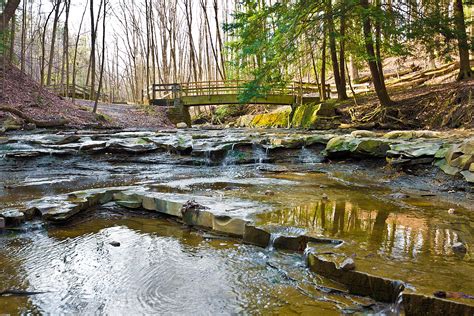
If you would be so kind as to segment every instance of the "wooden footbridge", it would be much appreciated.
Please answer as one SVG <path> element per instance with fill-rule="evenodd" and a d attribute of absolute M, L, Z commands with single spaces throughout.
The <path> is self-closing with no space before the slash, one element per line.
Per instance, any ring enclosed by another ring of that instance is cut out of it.
<path fill-rule="evenodd" d="M 147 98 L 147 103 L 151 105 L 173 107 L 169 112 L 170 119 L 175 123 L 184 122 L 190 125 L 190 120 L 189 107 L 194 106 L 241 104 L 240 94 L 244 91 L 247 81 L 229 80 L 225 81 L 214 81 L 166 84 L 152 84 L 146 92 Z M 310 83 L 295 82 L 283 87 L 271 88 L 264 96 L 256 97 L 245 103 L 252 104 L 281 105 L 289 105 L 294 106 L 301 104 L 320 101 L 320 91 L 318 86 Z M 325 91 L 326 99 L 330 98 L 330 86 L 327 85 Z"/>

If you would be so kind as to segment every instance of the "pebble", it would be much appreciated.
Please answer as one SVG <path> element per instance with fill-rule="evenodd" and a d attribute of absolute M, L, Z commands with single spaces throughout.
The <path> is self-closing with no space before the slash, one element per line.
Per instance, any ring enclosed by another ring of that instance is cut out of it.
<path fill-rule="evenodd" d="M 113 241 L 109 243 L 111 246 L 115 247 L 119 247 L 121 245 L 120 242 L 114 241 Z"/>
<path fill-rule="evenodd" d="M 355 263 L 353 259 L 351 258 L 347 258 L 341 263 L 340 268 L 341 270 L 346 271 L 350 271 L 355 269 Z"/>
<path fill-rule="evenodd" d="M 454 208 L 450 208 L 448 211 L 448 213 L 452 215 L 456 214 L 456 212 Z"/>

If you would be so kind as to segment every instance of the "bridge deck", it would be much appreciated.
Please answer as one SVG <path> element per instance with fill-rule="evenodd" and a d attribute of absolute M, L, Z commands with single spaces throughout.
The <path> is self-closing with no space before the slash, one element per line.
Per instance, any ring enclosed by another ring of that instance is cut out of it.
<path fill-rule="evenodd" d="M 179 84 L 154 84 L 146 92 L 149 104 L 168 106 L 176 105 L 176 100 L 182 105 L 187 107 L 194 106 L 221 105 L 228 104 L 240 104 L 239 95 L 244 89 L 246 81 L 218 81 L 198 82 Z M 288 86 L 271 89 L 265 97 L 260 97 L 254 98 L 247 103 L 257 104 L 291 105 L 301 100 L 311 102 L 315 102 L 320 100 L 319 93 L 319 87 L 314 84 L 296 82 Z M 328 84 L 326 87 L 326 98 L 330 98 L 330 88 Z"/>

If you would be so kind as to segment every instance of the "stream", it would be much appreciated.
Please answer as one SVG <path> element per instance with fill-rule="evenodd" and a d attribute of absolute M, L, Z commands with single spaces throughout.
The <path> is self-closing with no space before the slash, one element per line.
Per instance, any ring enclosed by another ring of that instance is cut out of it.
<path fill-rule="evenodd" d="M 474 219 L 472 201 L 464 192 L 435 191 L 436 180 L 430 167 L 420 176 L 409 175 L 396 177 L 386 171 L 384 161 L 326 161 L 321 153 L 328 138 L 327 132 L 306 132 L 287 130 L 190 130 L 180 131 L 66 131 L 11 134 L 0 139 L 0 209 L 21 208 L 31 200 L 94 188 L 129 186 L 159 193 L 213 201 L 223 214 L 247 220 L 272 232 L 272 237 L 305 235 L 343 240 L 345 255 L 355 259 L 358 269 L 405 282 L 407 288 L 418 293 L 429 294 L 439 290 L 474 294 L 474 266 L 472 248 L 474 241 Z M 191 228 L 168 217 L 144 210 L 131 210 L 109 202 L 58 226 L 35 218 L 15 228 L 0 230 L 0 291 L 8 289 L 43 292 L 35 295 L 0 296 L 0 314 L 174 314 L 179 315 L 242 314 L 400 314 L 400 306 L 329 289 L 340 289 L 339 285 L 309 270 L 304 254 L 245 244 L 238 239 Z M 472 246 L 461 256 L 453 250 L 453 245 L 460 241 Z M 304 144 L 288 140 L 305 139 Z"/>

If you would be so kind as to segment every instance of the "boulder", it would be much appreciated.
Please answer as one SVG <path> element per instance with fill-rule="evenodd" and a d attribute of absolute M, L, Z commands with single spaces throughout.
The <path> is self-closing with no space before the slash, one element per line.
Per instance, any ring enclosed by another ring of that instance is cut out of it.
<path fill-rule="evenodd" d="M 186 123 L 182 122 L 180 122 L 176 124 L 176 127 L 179 129 L 186 129 L 188 127 Z"/>

